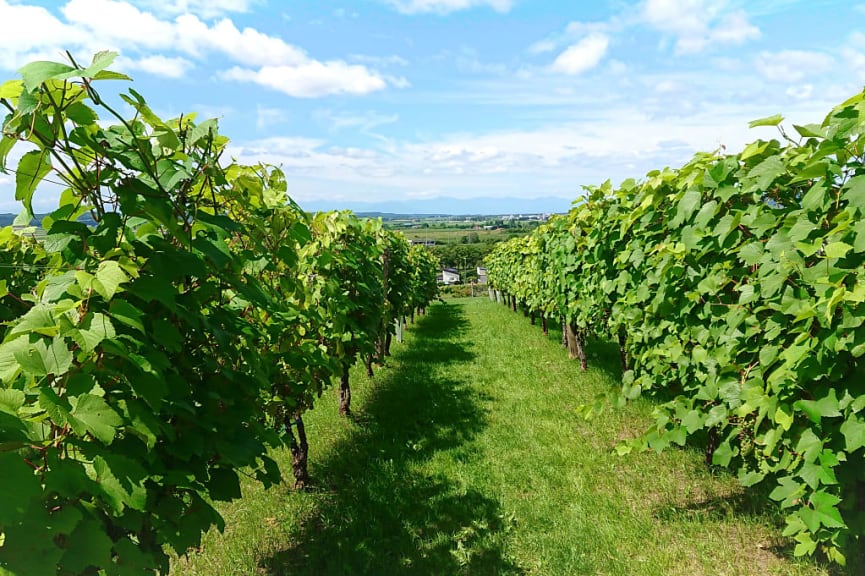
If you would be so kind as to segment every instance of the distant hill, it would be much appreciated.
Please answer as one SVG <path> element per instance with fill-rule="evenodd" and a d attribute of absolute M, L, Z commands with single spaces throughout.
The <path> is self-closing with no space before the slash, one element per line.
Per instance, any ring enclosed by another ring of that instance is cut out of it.
<path fill-rule="evenodd" d="M 308 211 L 324 211 L 338 209 L 349 209 L 357 213 L 368 214 L 372 216 L 419 215 L 429 216 L 460 215 L 498 215 L 519 214 L 564 213 L 569 210 L 573 199 L 554 197 L 528 198 L 496 197 L 461 198 L 440 197 L 442 198 L 400 200 L 375 202 L 353 201 L 338 201 L 326 200 L 299 202 L 302 208 Z"/>
<path fill-rule="evenodd" d="M 413 199 L 373 202 L 324 200 L 303 202 L 299 203 L 303 209 L 310 212 L 346 209 L 351 210 L 360 216 L 371 217 L 380 217 L 384 220 L 421 216 L 427 217 L 442 216 L 496 215 L 556 213 L 566 213 L 571 207 L 572 199 L 553 197 L 529 198 L 497 197 L 458 198 L 443 197 L 427 199 Z M 0 226 L 8 226 L 14 221 L 16 214 L 0 214 Z M 37 214 L 31 225 L 38 225 L 46 214 Z M 79 220 L 88 224 L 94 224 L 88 213 Z"/>
<path fill-rule="evenodd" d="M 0 213 L 0 227 L 11 225 L 17 216 L 16 214 L 6 213 Z M 32 226 L 40 226 L 42 219 L 48 214 L 36 214 L 30 224 Z M 87 214 L 78 219 L 81 222 L 88 225 L 95 225 L 95 222 L 89 214 Z"/>

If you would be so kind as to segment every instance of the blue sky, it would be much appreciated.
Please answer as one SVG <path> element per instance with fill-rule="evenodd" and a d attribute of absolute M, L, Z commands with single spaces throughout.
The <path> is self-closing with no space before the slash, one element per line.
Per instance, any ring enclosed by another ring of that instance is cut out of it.
<path fill-rule="evenodd" d="M 301 203 L 342 204 L 399 200 L 407 203 L 439 197 L 561 197 L 564 206 L 579 195 L 582 185 L 642 176 L 649 170 L 681 165 L 695 152 L 724 146 L 735 151 L 752 139 L 774 137 L 773 128 L 747 129 L 747 121 L 780 112 L 792 123 L 820 122 L 831 107 L 861 89 L 865 80 L 865 4 L 825 0 L 619 0 L 590 2 L 541 0 L 361 0 L 356 2 L 251 0 L 0 0 L 0 80 L 14 78 L 16 69 L 34 59 L 60 60 L 65 48 L 84 59 L 97 50 L 114 49 L 122 54 L 114 68 L 129 73 L 156 112 L 170 116 L 191 112 L 220 118 L 221 131 L 232 139 L 231 154 L 245 162 L 267 161 L 284 167 L 292 196 Z M 0 212 L 17 212 L 12 176 L 0 174 Z M 37 191 L 35 209 L 46 212 L 56 204 L 56 190 Z M 103 84 L 103 92 L 125 88 L 118 84 Z"/>

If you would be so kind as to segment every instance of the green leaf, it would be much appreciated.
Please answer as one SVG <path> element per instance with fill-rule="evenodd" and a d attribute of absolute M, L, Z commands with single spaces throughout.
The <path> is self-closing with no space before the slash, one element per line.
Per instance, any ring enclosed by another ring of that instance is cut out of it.
<path fill-rule="evenodd" d="M 72 338 L 84 352 L 88 353 L 93 351 L 103 340 L 114 338 L 116 334 L 114 327 L 109 318 L 105 315 L 101 313 L 88 313 L 79 326 L 72 334 Z"/>
<path fill-rule="evenodd" d="M 764 191 L 768 190 L 774 181 L 780 176 L 786 172 L 786 168 L 779 156 L 775 155 L 767 158 L 754 167 L 748 174 L 748 179 L 753 182 L 758 191 Z"/>
<path fill-rule="evenodd" d="M 42 180 L 52 169 L 50 155 L 47 150 L 31 150 L 23 155 L 18 164 L 16 175 L 16 189 L 15 198 L 23 203 L 26 210 L 32 214 L 32 199 L 35 189 Z"/>
<path fill-rule="evenodd" d="M 24 405 L 25 395 L 23 391 L 9 388 L 0 388 L 0 411 L 6 412 L 13 415 L 16 415 L 19 409 Z"/>
<path fill-rule="evenodd" d="M 855 235 L 854 245 L 853 245 L 855 253 L 860 253 L 865 252 L 865 219 L 860 219 L 853 225 L 852 229 Z"/>
<path fill-rule="evenodd" d="M 7 137 L 0 131 L 0 172 L 4 172 L 6 169 L 6 161 L 8 156 L 12 149 L 18 141 L 16 138 Z"/>
<path fill-rule="evenodd" d="M 143 574 L 149 574 L 157 572 L 157 567 L 153 557 L 142 552 L 140 547 L 127 538 L 122 538 L 114 543 L 114 549 L 115 555 L 114 564 L 109 572 L 109 576 L 139 576 Z"/>
<path fill-rule="evenodd" d="M 806 414 L 814 423 L 819 424 L 822 418 L 840 417 L 839 402 L 837 398 L 837 394 L 834 389 L 830 389 L 825 396 L 816 401 L 812 400 L 801 400 L 794 403 L 794 408 L 806 413 Z"/>
<path fill-rule="evenodd" d="M 105 532 L 104 523 L 88 518 L 79 523 L 65 541 L 65 552 L 58 564 L 61 574 L 80 574 L 89 573 L 88 568 L 108 568 L 111 564 L 111 553 L 113 542 Z"/>
<path fill-rule="evenodd" d="M 93 78 L 112 64 L 118 55 L 118 52 L 104 50 L 95 53 L 89 66 L 82 70 L 77 71 L 72 75 L 84 78 Z"/>
<path fill-rule="evenodd" d="M 859 175 L 852 178 L 847 182 L 842 190 L 842 198 L 848 201 L 849 206 L 857 210 L 860 214 L 865 213 L 865 175 Z"/>
<path fill-rule="evenodd" d="M 799 557 L 807 555 L 812 555 L 816 550 L 817 546 L 817 542 L 813 540 L 808 532 L 802 532 L 796 535 L 795 539 L 798 543 L 794 549 L 794 556 Z"/>
<path fill-rule="evenodd" d="M 844 258 L 849 251 L 854 247 L 844 242 L 832 242 L 827 245 L 824 250 L 827 258 Z"/>
<path fill-rule="evenodd" d="M 794 419 L 792 411 L 785 411 L 784 406 L 778 406 L 776 410 L 774 415 L 774 419 L 775 423 L 779 425 L 785 431 L 789 430 L 793 423 Z"/>
<path fill-rule="evenodd" d="M 16 351 L 14 357 L 24 374 L 32 376 L 39 377 L 47 375 L 47 369 L 45 365 L 45 357 L 47 354 L 47 346 L 40 340 L 33 344 L 30 344 L 24 348 Z"/>
<path fill-rule="evenodd" d="M 841 425 L 840 430 L 845 439 L 845 449 L 849 454 L 865 445 L 865 423 L 853 414 Z"/>
<path fill-rule="evenodd" d="M 218 130 L 217 119 L 209 119 L 193 127 L 188 133 L 186 140 L 186 146 L 193 146 L 199 142 L 203 137 L 217 133 Z"/>
<path fill-rule="evenodd" d="M 792 506 L 804 495 L 805 489 L 805 485 L 794 478 L 789 476 L 778 479 L 778 486 L 770 493 L 769 498 L 780 503 L 782 508 L 787 508 Z"/>
<path fill-rule="evenodd" d="M 44 409 L 55 426 L 66 427 L 71 409 L 69 403 L 65 398 L 61 398 L 51 387 L 46 387 L 40 392 L 38 402 L 40 407 Z"/>
<path fill-rule="evenodd" d="M 0 84 L 0 98 L 11 99 L 15 99 L 19 97 L 23 89 L 23 81 L 19 80 L 9 80 Z"/>
<path fill-rule="evenodd" d="M 689 434 L 692 434 L 703 427 L 705 421 L 707 416 L 706 414 L 697 410 L 691 410 L 682 420 L 682 424 L 687 430 Z"/>
<path fill-rule="evenodd" d="M 71 66 L 55 62 L 45 61 L 34 61 L 17 70 L 22 75 L 24 89 L 28 92 L 32 92 L 47 80 L 54 79 L 69 73 L 75 73 L 76 69 Z"/>
<path fill-rule="evenodd" d="M 678 224 L 672 224 L 675 225 L 688 221 L 700 205 L 702 198 L 702 193 L 700 189 L 689 189 L 683 196 L 678 204 L 676 215 L 673 221 Z"/>
<path fill-rule="evenodd" d="M 53 338 L 50 345 L 46 346 L 45 354 L 43 361 L 47 374 L 52 374 L 55 376 L 61 376 L 67 373 L 72 365 L 73 355 L 67 346 L 64 338 L 58 335 Z"/>
<path fill-rule="evenodd" d="M 66 113 L 69 119 L 78 125 L 83 126 L 95 124 L 98 119 L 97 114 L 89 107 L 81 102 L 76 102 L 66 107 Z"/>
<path fill-rule="evenodd" d="M 19 337 L 12 340 L 0 344 L 0 382 L 8 384 L 12 382 L 19 374 L 21 370 L 20 364 L 17 358 L 19 354 L 26 353 L 29 347 L 29 339 L 26 337 Z"/>
<path fill-rule="evenodd" d="M 34 306 L 26 313 L 22 316 L 9 332 L 10 336 L 19 334 L 36 333 L 48 336 L 56 335 L 60 330 L 48 304 L 39 303 Z"/>
<path fill-rule="evenodd" d="M 815 490 L 821 485 L 833 485 L 838 483 L 832 468 L 816 462 L 805 462 L 799 472 L 799 476 L 803 479 L 808 486 Z"/>
<path fill-rule="evenodd" d="M 767 475 L 764 473 L 753 471 L 745 471 L 745 469 L 742 469 L 739 474 L 738 478 L 741 485 L 745 487 L 749 487 L 755 485 L 763 480 Z"/>
<path fill-rule="evenodd" d="M 0 470 L 2 475 L 3 499 L 0 505 L 0 527 L 9 526 L 24 519 L 30 506 L 41 498 L 42 490 L 39 480 L 33 469 L 24 462 L 21 456 L 15 453 L 0 452 Z"/>
<path fill-rule="evenodd" d="M 808 138 L 812 137 L 821 138 L 825 138 L 824 132 L 822 127 L 818 124 L 796 125 L 794 123 L 793 128 L 803 137 Z"/>
<path fill-rule="evenodd" d="M 49 515 L 41 501 L 33 499 L 24 519 L 4 531 L 5 543 L 0 549 L 0 573 L 4 576 L 15 575 L 57 575 L 57 564 L 62 554 L 55 541 L 61 534 L 68 533 L 65 529 L 74 529 L 73 523 L 76 518 L 76 509 L 65 508 L 54 514 Z M 4 492 L 4 501 L 11 496 Z"/>
<path fill-rule="evenodd" d="M 129 76 L 118 72 L 104 70 L 99 72 L 95 75 L 93 77 L 94 80 L 121 80 L 130 81 L 133 79 Z"/>
<path fill-rule="evenodd" d="M 117 262 L 112 260 L 108 260 L 100 263 L 95 275 L 95 278 L 92 285 L 94 290 L 102 296 L 106 301 L 110 301 L 118 290 L 121 284 L 128 281 L 128 277 Z"/>
<path fill-rule="evenodd" d="M 733 457 L 738 453 L 738 449 L 731 446 L 729 441 L 724 441 L 718 445 L 712 456 L 712 464 L 723 467 L 728 467 Z"/>
<path fill-rule="evenodd" d="M 825 186 L 821 181 L 812 186 L 802 199 L 802 207 L 807 210 L 814 212 L 822 212 L 830 199 Z"/>
<path fill-rule="evenodd" d="M 795 450 L 804 457 L 805 461 L 813 461 L 818 457 L 823 446 L 823 442 L 816 435 L 812 429 L 808 428 L 802 433 L 796 446 Z"/>
<path fill-rule="evenodd" d="M 108 454 L 103 456 L 98 456 L 94 459 L 93 468 L 96 475 L 96 480 L 112 506 L 117 512 L 121 512 L 127 507 L 144 512 L 147 508 L 147 492 L 144 485 L 149 476 L 146 471 L 140 464 L 128 457 L 118 454 Z"/>
<path fill-rule="evenodd" d="M 784 119 L 783 115 L 778 114 L 754 120 L 749 123 L 749 128 L 752 128 L 764 126 L 778 126 Z"/>
<path fill-rule="evenodd" d="M 741 247 L 739 251 L 739 257 L 745 265 L 751 266 L 758 263 L 763 254 L 763 245 L 759 242 L 751 242 Z"/>
<path fill-rule="evenodd" d="M 77 435 L 89 433 L 104 444 L 112 444 L 117 428 L 123 424 L 122 418 L 112 409 L 108 405 L 103 398 L 89 394 L 84 394 L 72 399 L 73 409 L 70 420 L 70 424 Z"/>
<path fill-rule="evenodd" d="M 229 501 L 237 499 L 241 497 L 241 490 L 237 473 L 233 470 L 225 468 L 212 468 L 210 474 L 210 480 L 208 483 L 208 488 L 211 498 L 218 501 Z"/>
<path fill-rule="evenodd" d="M 145 332 L 142 320 L 144 313 L 133 305 L 123 300 L 117 300 L 111 302 L 109 314 L 111 317 L 121 323 L 133 328 L 142 333 Z"/>
<path fill-rule="evenodd" d="M 821 525 L 830 528 L 842 528 L 846 527 L 836 506 L 841 501 L 837 496 L 823 492 L 816 492 L 810 496 L 810 503 L 814 508 L 803 507 L 798 512 L 805 524 L 812 533 L 817 532 Z"/>

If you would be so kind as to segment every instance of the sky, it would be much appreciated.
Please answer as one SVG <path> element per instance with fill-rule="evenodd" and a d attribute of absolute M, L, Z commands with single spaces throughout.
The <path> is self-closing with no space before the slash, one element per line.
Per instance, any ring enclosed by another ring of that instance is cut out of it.
<path fill-rule="evenodd" d="M 134 83 L 102 83 L 102 93 L 135 88 L 159 115 L 172 117 L 192 112 L 219 119 L 221 132 L 231 138 L 230 155 L 244 163 L 267 162 L 284 168 L 291 196 L 303 206 L 349 207 L 399 204 L 406 209 L 435 206 L 438 198 L 472 199 L 493 214 L 511 199 L 559 198 L 563 210 L 583 192 L 581 186 L 641 177 L 651 170 L 683 165 L 695 152 L 725 148 L 733 153 L 754 139 L 777 137 L 775 128 L 747 129 L 748 121 L 781 112 L 787 125 L 820 122 L 832 107 L 864 88 L 865 80 L 865 3 L 828 0 L 359 0 L 348 2 L 317 0 L 0 0 L 0 82 L 16 77 L 16 70 L 31 60 L 62 60 L 65 49 L 84 62 L 97 50 L 117 50 L 121 55 L 111 68 L 131 75 Z M 12 175 L 0 173 L 0 212 L 18 212 Z M 58 190 L 39 189 L 33 201 L 37 212 L 55 208 Z"/>

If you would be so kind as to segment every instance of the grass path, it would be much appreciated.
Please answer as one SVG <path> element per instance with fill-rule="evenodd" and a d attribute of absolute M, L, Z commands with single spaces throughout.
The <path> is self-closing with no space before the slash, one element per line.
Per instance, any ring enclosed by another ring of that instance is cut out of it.
<path fill-rule="evenodd" d="M 200 552 L 174 563 L 172 575 L 400 575 L 638 575 L 830 574 L 826 568 L 809 561 L 792 561 L 790 548 L 780 536 L 778 516 L 757 497 L 743 494 L 733 478 L 711 473 L 696 451 L 674 450 L 617 457 L 611 447 L 647 424 L 651 406 L 640 401 L 587 422 L 575 415 L 575 409 L 616 384 L 615 352 L 601 345 L 588 373 L 581 373 L 552 336 L 546 338 L 525 319 L 483 298 L 436 305 L 409 330 L 405 344 L 394 344 L 394 358 L 370 380 L 357 369 L 352 374 L 356 416 L 351 420 L 337 418 L 334 395 L 328 393 L 306 420 L 311 444 L 310 468 L 316 487 L 303 494 L 279 486 L 266 491 L 248 482 L 242 500 L 222 508 L 227 524 L 225 534 L 209 533 Z M 282 470 L 290 470 L 288 454 L 278 453 Z"/>

